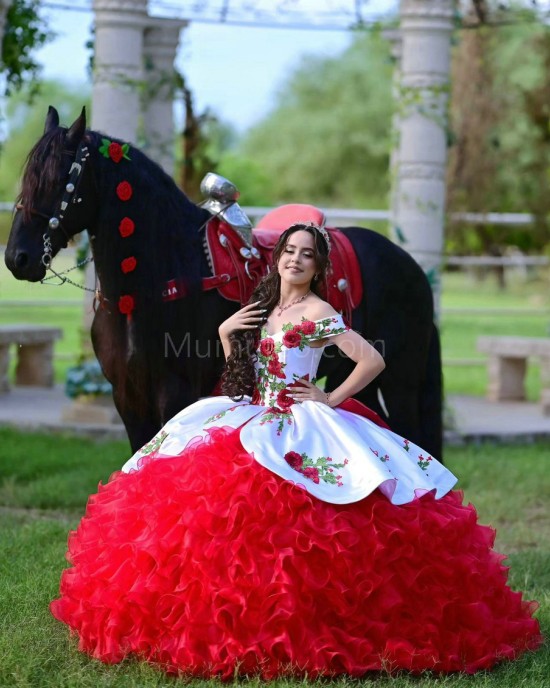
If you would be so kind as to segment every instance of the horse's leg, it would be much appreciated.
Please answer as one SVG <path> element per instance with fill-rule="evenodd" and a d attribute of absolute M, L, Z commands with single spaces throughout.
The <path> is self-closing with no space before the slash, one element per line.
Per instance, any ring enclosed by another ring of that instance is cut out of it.
<path fill-rule="evenodd" d="M 142 447 L 159 431 L 159 425 L 151 420 L 156 415 L 153 411 L 145 417 L 138 416 L 123 404 L 121 404 L 115 389 L 113 389 L 113 398 L 117 409 L 125 427 L 129 440 L 132 453 L 134 453 Z"/>
<path fill-rule="evenodd" d="M 422 443 L 422 435 L 420 427 L 420 421 L 418 401 L 419 383 L 417 379 L 411 379 L 409 365 L 407 361 L 394 360 L 381 374 L 378 381 L 378 385 L 387 414 L 384 415 L 392 431 L 427 449 Z M 404 371 L 409 374 L 408 379 L 403 377 Z"/>
<path fill-rule="evenodd" d="M 91 338 L 95 354 L 101 366 L 103 373 L 112 386 L 113 390 L 113 401 L 126 429 L 132 452 L 137 451 L 153 437 L 160 428 L 158 421 L 158 414 L 148 401 L 148 409 L 140 409 L 139 415 L 136 410 L 136 399 L 131 390 L 127 389 L 123 381 L 127 378 L 121 372 L 121 361 L 126 361 L 125 341 L 117 327 L 117 322 L 106 309 L 99 308 L 95 314 L 91 329 Z M 143 371 L 147 370 L 146 362 L 137 367 Z"/>

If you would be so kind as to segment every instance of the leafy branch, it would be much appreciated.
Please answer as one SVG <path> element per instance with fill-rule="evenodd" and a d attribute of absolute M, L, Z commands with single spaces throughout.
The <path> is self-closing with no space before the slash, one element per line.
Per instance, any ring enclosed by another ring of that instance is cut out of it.
<path fill-rule="evenodd" d="M 25 85 L 30 85 L 30 97 L 36 94 L 38 87 L 38 78 L 40 71 L 40 67 L 34 56 L 34 52 L 55 36 L 47 27 L 44 20 L 39 13 L 39 0 L 14 0 L 7 12 L 5 29 L 0 60 L 0 70 L 6 77 L 5 95 L 19 90 Z"/>

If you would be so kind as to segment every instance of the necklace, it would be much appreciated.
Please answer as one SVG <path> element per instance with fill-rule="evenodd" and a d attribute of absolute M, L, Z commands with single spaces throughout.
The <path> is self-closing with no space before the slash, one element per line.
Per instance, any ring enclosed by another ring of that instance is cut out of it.
<path fill-rule="evenodd" d="M 285 311 L 291 307 L 303 301 L 311 293 L 311 289 L 307 293 L 297 299 L 296 299 L 286 306 L 281 306 L 281 302 L 277 305 L 278 311 L 277 316 L 280 317 L 284 311 Z"/>

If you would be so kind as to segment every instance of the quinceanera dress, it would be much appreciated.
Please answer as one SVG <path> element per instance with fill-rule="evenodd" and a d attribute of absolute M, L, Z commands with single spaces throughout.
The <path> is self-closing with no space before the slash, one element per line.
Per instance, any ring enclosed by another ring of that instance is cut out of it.
<path fill-rule="evenodd" d="M 85 517 L 69 538 L 69 568 L 62 573 L 60 598 L 51 603 L 52 614 L 78 634 L 80 649 L 105 662 L 114 664 L 130 654 L 160 664 L 166 671 L 206 677 L 257 674 L 264 678 L 286 675 L 362 675 L 369 670 L 452 671 L 475 672 L 540 645 L 540 627 L 532 615 L 537 605 L 507 587 L 503 557 L 492 550 L 494 530 L 477 524 L 475 508 L 462 505 L 462 494 L 451 490 L 457 478 L 421 448 L 361 415 L 313 401 L 294 404 L 287 391 L 300 378 L 314 380 L 325 341 L 347 329 L 340 317 L 292 324 L 270 337 L 263 331 L 257 352 L 257 389 L 253 398 L 236 403 L 227 397 L 204 398 L 179 413 L 89 500 Z"/>

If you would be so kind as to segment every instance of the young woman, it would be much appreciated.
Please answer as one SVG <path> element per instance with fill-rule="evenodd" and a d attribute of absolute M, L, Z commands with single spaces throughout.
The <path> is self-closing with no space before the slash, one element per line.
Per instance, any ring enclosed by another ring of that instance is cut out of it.
<path fill-rule="evenodd" d="M 538 646 L 542 642 L 533 604 L 507 586 L 503 557 L 492 550 L 494 531 L 477 523 L 475 508 L 462 505 L 462 494 L 450 491 L 457 479 L 434 458 L 387 428 L 358 403 L 351 412 L 349 398 L 376 377 L 384 367 L 383 357 L 348 326 L 320 295 L 329 263 L 329 235 L 314 225 L 294 225 L 283 234 L 274 251 L 274 269 L 259 286 L 250 302 L 218 328 L 227 361 L 223 396 L 201 400 L 180 412 L 89 500 L 86 514 L 69 539 L 70 568 L 62 574 L 60 598 L 51 604 L 52 614 L 78 633 L 80 649 L 105 662 L 118 662 L 130 654 L 157 663 L 168 671 L 206 677 L 257 674 L 266 679 L 284 675 L 362 675 L 369 670 L 456 671 L 476 672 Z M 357 363 L 352 373 L 336 390 L 322 390 L 314 380 L 323 349 L 332 343 Z"/>

